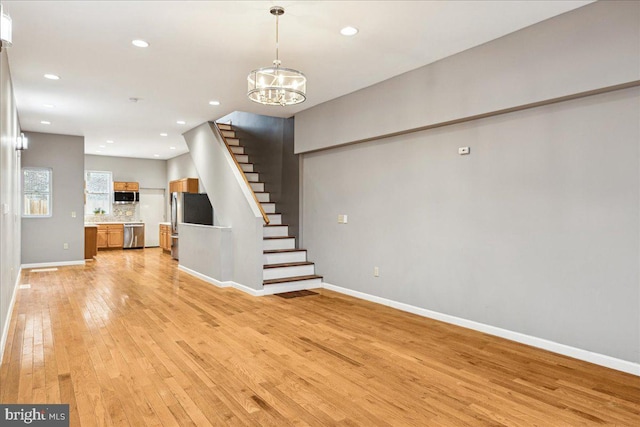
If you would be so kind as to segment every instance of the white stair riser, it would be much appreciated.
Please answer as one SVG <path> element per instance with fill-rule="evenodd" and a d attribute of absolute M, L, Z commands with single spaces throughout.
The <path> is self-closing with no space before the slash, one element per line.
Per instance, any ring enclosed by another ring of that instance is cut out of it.
<path fill-rule="evenodd" d="M 271 225 L 277 225 L 282 224 L 282 221 L 281 214 L 269 214 L 267 215 L 268 217 Z"/>
<path fill-rule="evenodd" d="M 264 183 L 256 182 L 250 182 L 250 185 L 254 192 L 263 192 L 264 190 Z"/>
<path fill-rule="evenodd" d="M 295 249 L 295 238 L 288 239 L 283 239 L 263 240 L 263 250 L 270 250 L 291 249 Z"/>
<path fill-rule="evenodd" d="M 258 182 L 259 180 L 259 175 L 258 173 L 250 172 L 251 173 L 245 172 L 245 176 L 246 176 L 248 181 L 253 182 Z"/>
<path fill-rule="evenodd" d="M 245 154 L 244 151 L 244 147 L 238 146 L 231 146 L 231 149 L 234 154 Z"/>
<path fill-rule="evenodd" d="M 265 265 L 272 264 L 288 263 L 299 262 L 303 262 L 307 261 L 306 256 L 306 251 L 298 251 L 294 252 L 272 253 L 263 255 L 263 262 Z"/>
<path fill-rule="evenodd" d="M 225 138 L 228 145 L 231 146 L 239 146 L 240 144 L 240 143 L 239 139 L 235 138 Z"/>
<path fill-rule="evenodd" d="M 283 226 L 271 227 L 264 227 L 263 230 L 263 237 L 281 237 L 288 236 L 288 226 L 284 225 Z"/>
<path fill-rule="evenodd" d="M 312 275 L 314 274 L 314 265 L 310 265 L 296 266 L 289 267 L 273 268 L 267 268 L 263 270 L 263 280 L 268 280 L 285 278 L 301 276 Z"/>
<path fill-rule="evenodd" d="M 271 213 L 275 213 L 275 208 L 276 210 L 275 203 L 261 203 L 263 209 L 267 214 Z"/>
<path fill-rule="evenodd" d="M 260 194 L 256 194 L 256 196 L 259 202 L 264 203 L 268 203 L 270 200 L 270 193 L 258 193 Z"/>
<path fill-rule="evenodd" d="M 226 138 L 235 138 L 235 131 L 229 130 L 221 130 L 222 135 Z"/>
<path fill-rule="evenodd" d="M 243 164 L 245 163 L 241 164 L 241 167 L 244 172 L 253 172 L 253 164 Z"/>
<path fill-rule="evenodd" d="M 269 295 L 273 294 L 305 289 L 313 289 L 321 287 L 323 282 L 318 278 L 316 279 L 305 280 L 283 283 L 278 283 L 264 286 L 263 291 L 265 295 Z"/>
<path fill-rule="evenodd" d="M 235 155 L 235 157 L 238 163 L 248 163 L 248 155 L 242 154 L 238 154 L 240 155 Z"/>

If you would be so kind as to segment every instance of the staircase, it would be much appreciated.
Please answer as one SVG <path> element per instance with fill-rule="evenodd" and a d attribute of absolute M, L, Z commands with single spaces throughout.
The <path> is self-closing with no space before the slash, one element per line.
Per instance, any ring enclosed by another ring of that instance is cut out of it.
<path fill-rule="evenodd" d="M 271 198 L 253 165 L 230 124 L 217 124 L 218 128 L 230 151 L 246 178 L 270 223 L 264 225 L 263 234 L 263 284 L 268 293 L 268 287 L 281 292 L 320 287 L 322 280 L 322 276 L 316 275 L 314 263 L 308 261 L 306 250 L 296 248 L 296 238 L 289 235 L 288 225 L 282 224 L 282 215 L 278 213 L 276 203 Z"/>

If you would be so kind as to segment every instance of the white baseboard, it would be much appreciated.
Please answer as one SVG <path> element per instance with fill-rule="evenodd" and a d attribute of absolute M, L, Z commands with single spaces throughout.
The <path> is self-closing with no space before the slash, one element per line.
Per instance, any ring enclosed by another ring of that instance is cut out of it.
<path fill-rule="evenodd" d="M 536 337 L 465 319 L 414 306 L 380 297 L 329 284 L 323 282 L 323 288 L 368 301 L 377 303 L 410 313 L 485 333 L 546 350 L 616 370 L 640 376 L 640 364 L 577 348 Z"/>
<path fill-rule="evenodd" d="M 206 282 L 222 288 L 227 287 L 232 287 L 241 291 L 249 294 L 253 296 L 262 296 L 264 295 L 262 290 L 256 290 L 252 288 L 246 286 L 232 281 L 220 281 L 214 278 L 207 276 L 196 271 L 183 266 L 184 265 L 178 265 L 178 269 L 196 277 Z"/>
<path fill-rule="evenodd" d="M 40 268 L 53 267 L 67 266 L 80 265 L 85 265 L 85 260 L 79 260 L 77 261 L 51 262 L 40 263 L 22 264 L 20 268 L 24 269 Z"/>
<path fill-rule="evenodd" d="M 11 299 L 9 305 L 2 332 L 2 336 L 0 338 L 0 365 L 2 362 L 8 337 L 9 329 L 11 323 L 13 310 L 17 296 L 18 287 L 20 282 L 21 276 L 22 268 L 19 268 L 14 285 Z"/>

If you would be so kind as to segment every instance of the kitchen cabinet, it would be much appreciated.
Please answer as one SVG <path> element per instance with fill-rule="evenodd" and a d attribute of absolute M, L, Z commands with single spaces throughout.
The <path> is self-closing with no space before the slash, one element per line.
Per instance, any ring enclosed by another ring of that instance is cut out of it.
<path fill-rule="evenodd" d="M 124 240 L 124 228 L 123 224 L 98 224 L 97 237 L 97 248 L 102 249 L 123 248 Z"/>
<path fill-rule="evenodd" d="M 175 192 L 184 193 L 198 193 L 199 186 L 199 182 L 197 178 L 183 178 L 183 179 L 171 181 L 169 184 L 169 188 L 171 193 Z"/>
<path fill-rule="evenodd" d="M 86 260 L 92 260 L 97 254 L 97 236 L 98 226 L 85 226 L 85 244 L 84 251 Z"/>
<path fill-rule="evenodd" d="M 165 251 L 171 251 L 171 226 L 166 224 L 160 224 L 159 229 L 159 233 L 160 233 L 159 237 L 160 247 Z"/>
<path fill-rule="evenodd" d="M 124 182 L 114 181 L 113 185 L 114 191 L 132 191 L 136 192 L 139 191 L 139 183 L 137 182 Z"/>

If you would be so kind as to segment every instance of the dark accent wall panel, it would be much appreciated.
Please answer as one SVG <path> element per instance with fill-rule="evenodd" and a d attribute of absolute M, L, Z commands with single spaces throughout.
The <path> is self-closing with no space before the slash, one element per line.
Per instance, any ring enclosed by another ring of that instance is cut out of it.
<path fill-rule="evenodd" d="M 283 224 L 289 225 L 289 235 L 299 237 L 299 166 L 298 155 L 294 154 L 294 118 L 286 119 L 243 112 L 234 112 L 216 121 L 222 123 L 231 122 L 241 143 L 245 148 L 245 153 L 249 155 L 249 159 L 254 165 L 254 170 L 260 174 L 260 180 L 265 183 L 265 190 L 271 194 L 271 200 L 275 202 L 277 212 L 282 214 Z"/>

